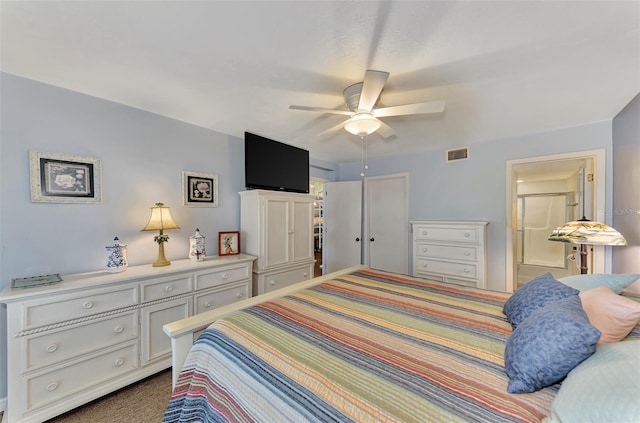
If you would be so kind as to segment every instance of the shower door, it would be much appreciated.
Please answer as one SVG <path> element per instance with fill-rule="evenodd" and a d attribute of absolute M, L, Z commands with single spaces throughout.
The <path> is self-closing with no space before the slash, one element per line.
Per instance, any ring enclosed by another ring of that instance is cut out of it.
<path fill-rule="evenodd" d="M 567 260 L 569 244 L 558 242 L 548 241 L 548 237 L 554 229 L 573 218 L 572 213 L 569 209 L 571 194 L 567 193 L 555 193 L 551 194 L 534 194 L 518 196 L 517 203 L 518 210 L 517 217 L 517 231 L 518 287 L 530 279 L 550 271 L 557 278 L 570 275 L 571 271 Z"/>

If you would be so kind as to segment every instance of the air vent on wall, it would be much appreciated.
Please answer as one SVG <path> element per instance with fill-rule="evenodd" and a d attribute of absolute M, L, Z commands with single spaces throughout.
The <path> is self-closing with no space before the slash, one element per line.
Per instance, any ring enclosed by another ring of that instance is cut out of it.
<path fill-rule="evenodd" d="M 447 150 L 446 155 L 446 161 L 449 162 L 464 160 L 468 160 L 469 158 L 469 147 L 462 147 L 464 148 L 460 148 Z"/>

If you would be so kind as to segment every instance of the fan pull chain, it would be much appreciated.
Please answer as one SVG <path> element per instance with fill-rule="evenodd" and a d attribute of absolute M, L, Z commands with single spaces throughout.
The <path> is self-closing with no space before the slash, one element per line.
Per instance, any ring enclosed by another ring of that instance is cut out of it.
<path fill-rule="evenodd" d="M 360 176 L 365 176 L 365 172 L 368 168 L 367 159 L 367 151 L 366 136 L 361 136 L 362 147 L 362 151 L 361 158 L 362 168 Z"/>

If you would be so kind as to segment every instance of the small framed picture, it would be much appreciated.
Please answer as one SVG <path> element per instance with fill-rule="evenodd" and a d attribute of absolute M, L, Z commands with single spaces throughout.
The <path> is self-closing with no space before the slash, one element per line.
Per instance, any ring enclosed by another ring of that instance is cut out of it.
<path fill-rule="evenodd" d="M 183 205 L 194 207 L 218 207 L 218 175 L 214 174 L 200 172 L 184 171 L 182 173 Z"/>
<path fill-rule="evenodd" d="M 34 151 L 29 151 L 30 163 L 30 178 L 31 202 L 60 203 L 79 203 L 98 204 L 102 202 L 101 179 L 101 160 L 94 158 L 63 154 Z"/>
<path fill-rule="evenodd" d="M 239 231 L 233 231 L 229 232 L 219 232 L 219 238 L 218 255 L 222 256 L 227 255 L 235 255 L 240 254 L 240 235 Z"/>

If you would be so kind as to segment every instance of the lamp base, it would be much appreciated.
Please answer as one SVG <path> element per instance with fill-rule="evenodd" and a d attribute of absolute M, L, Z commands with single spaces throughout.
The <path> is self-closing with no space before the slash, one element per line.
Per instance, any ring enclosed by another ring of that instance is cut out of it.
<path fill-rule="evenodd" d="M 170 261 L 166 259 L 164 251 L 164 243 L 162 242 L 163 243 L 159 243 L 159 247 L 158 256 L 156 260 L 152 265 L 152 267 L 159 267 L 166 266 L 171 264 Z"/>

